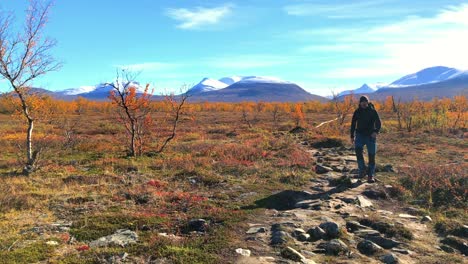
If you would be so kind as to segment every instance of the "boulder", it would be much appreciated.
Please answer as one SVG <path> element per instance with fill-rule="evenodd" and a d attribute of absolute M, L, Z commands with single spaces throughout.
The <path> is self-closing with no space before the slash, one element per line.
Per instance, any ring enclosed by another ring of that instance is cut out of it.
<path fill-rule="evenodd" d="M 320 224 L 320 226 L 319 227 L 325 231 L 328 238 L 338 238 L 340 235 L 340 227 L 337 223 L 333 222 L 327 222 Z"/>
<path fill-rule="evenodd" d="M 365 255 L 373 255 L 379 252 L 383 251 L 383 248 L 371 241 L 367 240 L 362 240 L 364 241 L 359 242 L 357 246 L 358 251 Z"/>
<path fill-rule="evenodd" d="M 460 251 L 463 255 L 468 256 L 468 243 L 464 240 L 459 238 L 452 235 L 449 235 L 441 241 L 442 243 L 454 248 Z"/>
<path fill-rule="evenodd" d="M 327 234 L 326 233 L 322 228 L 318 227 L 315 227 L 310 229 L 306 232 L 311 236 L 311 239 L 315 240 L 319 240 L 325 238 Z"/>
<path fill-rule="evenodd" d="M 317 164 L 315 167 L 315 172 L 318 174 L 324 174 L 328 172 L 333 170 L 333 169 L 326 166 L 321 165 Z"/>
<path fill-rule="evenodd" d="M 342 241 L 338 239 L 334 239 L 330 241 L 329 241 L 322 245 L 323 249 L 324 248 L 327 255 L 340 255 L 348 252 L 348 246 Z"/>
<path fill-rule="evenodd" d="M 204 232 L 206 232 L 208 228 L 208 223 L 206 220 L 202 219 L 193 219 L 189 221 L 188 226 L 189 231 Z"/>
<path fill-rule="evenodd" d="M 387 264 L 395 264 L 400 263 L 399 259 L 398 258 L 395 254 L 391 253 L 384 255 L 379 259 L 384 263 Z"/>

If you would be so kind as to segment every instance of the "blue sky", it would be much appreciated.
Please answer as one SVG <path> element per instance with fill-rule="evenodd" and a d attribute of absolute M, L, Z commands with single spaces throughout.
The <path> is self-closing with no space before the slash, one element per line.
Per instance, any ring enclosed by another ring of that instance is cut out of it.
<path fill-rule="evenodd" d="M 273 76 L 297 83 L 312 93 L 326 95 L 333 91 L 356 88 L 365 83 L 390 82 L 402 76 L 427 67 L 439 65 L 468 69 L 468 1 L 431 0 L 421 1 L 383 0 L 342 1 L 334 0 L 245 0 L 241 1 L 195 0 L 135 0 L 131 1 L 87 0 L 73 1 L 57 0 L 50 15 L 50 20 L 45 33 L 59 42 L 53 51 L 54 56 L 63 62 L 63 68 L 38 80 L 33 85 L 55 90 L 92 85 L 114 79 L 116 67 L 125 67 L 138 71 L 140 81 L 153 83 L 158 92 L 178 90 L 181 85 L 198 83 L 203 77 L 219 78 L 234 75 L 250 75 Z M 18 21 L 22 21 L 28 0 L 2 0 L 0 4 L 2 10 L 13 10 Z"/>

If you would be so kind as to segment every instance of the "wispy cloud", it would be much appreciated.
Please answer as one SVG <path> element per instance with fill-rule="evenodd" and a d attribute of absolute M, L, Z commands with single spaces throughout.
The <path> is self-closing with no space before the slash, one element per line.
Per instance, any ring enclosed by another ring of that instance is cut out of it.
<path fill-rule="evenodd" d="M 298 51 L 314 53 L 327 52 L 345 56 L 350 54 L 355 60 L 338 63 L 336 68 L 324 74 L 328 77 L 356 78 L 365 77 L 374 77 L 394 75 L 416 71 L 425 67 L 441 65 L 468 69 L 468 54 L 465 49 L 468 45 L 468 3 L 456 6 L 450 6 L 441 10 L 436 14 L 430 17 L 410 16 L 400 21 L 369 28 L 363 27 L 359 29 L 355 28 L 351 29 L 343 28 L 341 35 L 339 29 L 334 28 L 328 29 L 320 29 L 316 32 L 304 30 L 299 32 L 304 35 L 310 34 L 318 34 L 326 37 L 329 42 L 304 46 Z"/>
<path fill-rule="evenodd" d="M 340 4 L 334 3 L 317 3 L 317 1 L 312 1 L 303 1 L 299 3 L 284 6 L 284 10 L 288 15 L 297 16 L 321 16 L 334 19 L 359 18 L 359 19 L 366 18 L 373 18 L 387 16 L 394 16 L 398 14 L 406 14 L 411 11 L 407 8 L 400 8 L 395 5 L 388 5 L 395 1 L 390 0 L 358 1 L 354 1 L 350 3 L 344 3 Z"/>
<path fill-rule="evenodd" d="M 166 10 L 166 14 L 173 19 L 180 23 L 176 26 L 181 29 L 200 29 L 205 26 L 214 25 L 218 23 L 225 17 L 232 12 L 233 8 L 233 4 L 226 4 L 216 7 L 211 8 L 201 7 L 197 7 L 193 9 L 181 8 L 169 8 Z"/>

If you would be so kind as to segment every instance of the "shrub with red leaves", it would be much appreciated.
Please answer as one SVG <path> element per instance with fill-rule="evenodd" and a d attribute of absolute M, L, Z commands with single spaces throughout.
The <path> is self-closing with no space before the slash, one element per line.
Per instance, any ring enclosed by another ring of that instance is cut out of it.
<path fill-rule="evenodd" d="M 90 249 L 91 248 L 87 245 L 83 245 L 78 247 L 77 246 L 76 250 L 82 252 L 82 251 L 86 251 Z"/>
<path fill-rule="evenodd" d="M 157 180 L 151 179 L 153 180 L 149 180 L 147 183 L 147 184 L 156 188 L 159 188 L 163 186 L 164 184 L 161 182 Z"/>

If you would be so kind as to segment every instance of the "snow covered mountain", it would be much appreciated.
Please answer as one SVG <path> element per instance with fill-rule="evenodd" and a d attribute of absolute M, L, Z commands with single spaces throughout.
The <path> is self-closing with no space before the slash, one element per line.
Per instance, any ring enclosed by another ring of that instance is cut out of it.
<path fill-rule="evenodd" d="M 225 83 L 217 80 L 208 78 L 204 78 L 204 79 L 190 89 L 188 91 L 189 94 L 196 94 L 211 91 L 213 91 L 225 88 L 229 85 Z"/>
<path fill-rule="evenodd" d="M 199 90 L 199 85 L 194 86 L 191 90 L 193 96 L 189 99 L 192 101 L 205 101 L 228 102 L 254 101 L 279 102 L 295 102 L 312 100 L 327 101 L 327 99 L 323 97 L 311 94 L 306 91 L 299 86 L 291 82 L 285 81 L 275 77 L 255 76 L 234 76 L 230 77 L 224 77 L 218 81 L 224 83 L 227 87 L 219 89 L 215 89 L 197 93 L 192 92 Z"/>
<path fill-rule="evenodd" d="M 436 97 L 441 98 L 451 98 L 457 95 L 464 95 L 468 94 L 468 71 L 441 66 L 437 66 L 424 69 L 415 73 L 407 75 L 395 81 L 388 85 L 380 87 L 372 93 L 371 100 L 384 100 L 389 96 L 393 96 L 404 101 L 409 101 L 417 98 L 420 100 L 431 100 Z M 357 96 L 364 94 L 369 94 L 371 90 L 368 90 L 365 86 L 353 91 L 353 93 Z"/>
<path fill-rule="evenodd" d="M 110 91 L 114 89 L 112 85 L 108 83 L 103 83 L 93 86 L 81 86 L 77 88 L 72 88 L 57 92 L 56 93 L 58 97 L 67 99 L 65 98 L 80 96 L 88 99 L 103 100 L 107 99 L 110 93 Z M 130 82 L 130 85 L 135 86 L 138 92 L 143 92 L 144 88 L 137 82 Z M 121 83 L 122 88 L 126 83 Z"/>
<path fill-rule="evenodd" d="M 399 87 L 417 85 L 432 83 L 445 81 L 459 76 L 464 74 L 468 74 L 468 72 L 461 70 L 453 68 L 442 66 L 436 66 L 434 67 L 427 68 L 412 74 L 407 75 L 391 83 L 388 87 Z"/>
<path fill-rule="evenodd" d="M 378 83 L 374 84 L 370 84 L 372 85 L 364 84 L 361 87 L 354 90 L 349 90 L 343 91 L 338 94 L 338 96 L 343 96 L 351 94 L 351 93 L 356 94 L 367 94 L 372 93 L 378 90 L 378 89 L 386 86 L 386 84 L 382 83 Z"/>
<path fill-rule="evenodd" d="M 284 81 L 280 79 L 275 77 L 253 76 L 232 76 L 228 77 L 224 77 L 218 80 L 213 79 L 209 78 L 205 78 L 196 85 L 189 89 L 189 94 L 197 94 L 212 91 L 223 89 L 231 85 L 238 83 L 264 83 L 281 84 L 279 83 L 286 84 L 291 84 L 291 82 Z"/>

